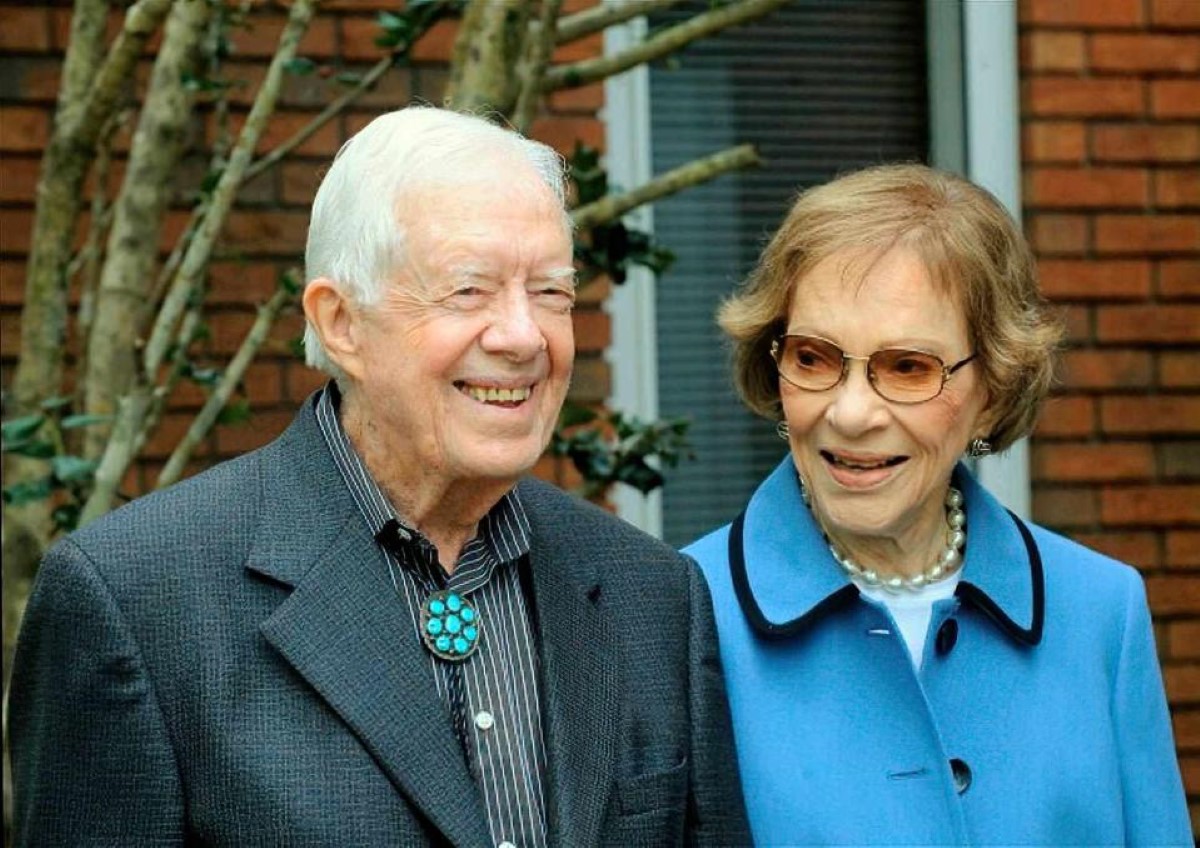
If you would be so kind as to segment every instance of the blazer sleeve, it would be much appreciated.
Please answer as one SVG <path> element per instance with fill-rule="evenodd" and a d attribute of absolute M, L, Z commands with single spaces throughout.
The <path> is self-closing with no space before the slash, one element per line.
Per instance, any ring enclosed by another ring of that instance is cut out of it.
<path fill-rule="evenodd" d="M 1136 574 L 1130 573 L 1130 588 L 1126 595 L 1125 626 L 1113 693 L 1113 709 L 1122 778 L 1123 808 L 1127 845 L 1193 845 L 1191 827 L 1173 740 L 1168 708 L 1156 653 L 1150 616 L 1144 586 Z"/>
<path fill-rule="evenodd" d="M 701 846 L 748 846 L 752 842 L 746 814 L 733 739 L 733 732 L 725 691 L 710 593 L 694 562 L 689 559 L 689 586 L 691 619 L 689 636 L 691 748 L 692 752 L 687 835 L 687 844 Z"/>
<path fill-rule="evenodd" d="M 15 843 L 20 846 L 182 845 L 183 807 L 179 770 L 156 694 L 139 649 L 112 594 L 84 552 L 69 539 L 57 545 L 43 561 L 25 614 L 14 662 L 9 715 L 13 774 Z"/>

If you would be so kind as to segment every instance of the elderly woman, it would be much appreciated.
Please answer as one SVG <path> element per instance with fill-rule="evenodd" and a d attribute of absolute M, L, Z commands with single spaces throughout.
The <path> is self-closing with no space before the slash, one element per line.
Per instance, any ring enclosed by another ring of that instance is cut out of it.
<path fill-rule="evenodd" d="M 719 323 L 733 340 L 737 388 L 750 409 L 779 422 L 791 453 L 761 484 L 738 519 L 690 546 L 712 586 L 742 775 L 757 844 L 1035 845 L 1191 844 L 1190 829 L 1143 586 L 1136 571 L 1011 514 L 978 484 L 959 457 L 1001 451 L 1030 432 L 1052 377 L 1052 354 L 1060 334 L 1037 290 L 1033 258 L 1014 223 L 992 196 L 960 178 L 915 165 L 875 167 L 802 193 L 743 290 L 722 307 Z"/>

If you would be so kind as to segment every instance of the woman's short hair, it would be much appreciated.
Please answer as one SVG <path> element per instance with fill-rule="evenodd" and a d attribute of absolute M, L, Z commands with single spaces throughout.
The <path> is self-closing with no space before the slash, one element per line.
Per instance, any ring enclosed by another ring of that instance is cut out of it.
<path fill-rule="evenodd" d="M 571 229 L 566 209 L 565 161 L 554 149 L 477 116 L 428 106 L 412 106 L 375 118 L 342 146 L 320 185 L 313 202 L 305 258 L 305 281 L 327 278 L 360 305 L 376 305 L 404 260 L 405 234 L 400 212 L 405 198 L 430 187 L 443 187 L 446 192 L 455 192 L 466 181 L 483 178 L 516 162 L 526 162 L 564 208 L 564 228 Z M 304 345 L 308 364 L 340 379 L 340 372 L 328 356 L 311 324 L 305 328 Z"/>
<path fill-rule="evenodd" d="M 994 423 L 989 439 L 998 451 L 1030 433 L 1053 380 L 1053 354 L 1063 336 L 1060 322 L 1051 314 L 1038 288 L 1035 259 L 1016 223 L 992 194 L 960 177 L 915 163 L 875 166 L 848 174 L 801 193 L 743 286 L 721 306 L 717 321 L 733 342 L 734 379 L 743 401 L 756 413 L 773 419 L 781 416 L 779 380 L 770 352 L 771 342 L 785 330 L 794 293 L 808 272 L 828 256 L 842 252 L 877 258 L 896 246 L 912 250 L 922 259 L 934 283 L 953 295 L 963 308 L 973 351 L 978 355 Z"/>

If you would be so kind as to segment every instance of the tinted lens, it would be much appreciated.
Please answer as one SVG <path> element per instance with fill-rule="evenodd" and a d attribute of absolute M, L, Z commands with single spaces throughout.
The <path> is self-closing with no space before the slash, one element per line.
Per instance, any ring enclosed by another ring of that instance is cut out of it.
<path fill-rule="evenodd" d="M 782 341 L 782 349 L 777 360 L 780 373 L 785 379 L 801 388 L 812 390 L 824 390 L 832 387 L 840 380 L 843 364 L 842 351 L 833 344 L 817 338 L 801 336 L 786 336 Z"/>
<path fill-rule="evenodd" d="M 938 395 L 942 385 L 943 362 L 933 355 L 917 351 L 895 349 L 878 351 L 871 355 L 869 365 L 874 383 L 880 394 L 889 399 L 902 402 L 909 402 L 926 400 Z"/>

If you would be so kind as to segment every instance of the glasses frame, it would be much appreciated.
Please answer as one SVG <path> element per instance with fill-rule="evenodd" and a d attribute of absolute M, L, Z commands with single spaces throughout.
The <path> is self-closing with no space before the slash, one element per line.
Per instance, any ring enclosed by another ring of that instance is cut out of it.
<path fill-rule="evenodd" d="M 868 382 L 875 393 L 890 403 L 905 405 L 915 405 L 932 401 L 942 393 L 947 382 L 956 372 L 977 358 L 977 351 L 949 366 L 937 355 L 922 350 L 903 348 L 881 348 L 866 356 L 856 356 L 847 353 L 832 341 L 819 336 L 804 334 L 792 334 L 784 333 L 774 338 L 771 343 L 770 354 L 780 377 L 799 390 L 816 393 L 830 391 L 846 381 L 849 369 L 848 364 L 851 360 L 863 362 Z M 886 351 L 895 351 L 919 353 L 932 358 L 941 366 L 941 380 L 936 392 L 927 398 L 916 400 L 897 400 L 884 395 L 876 381 L 876 376 L 869 362 L 876 355 Z M 840 353 L 842 361 L 840 373 L 836 381 L 824 388 L 816 389 L 799 385 L 784 374 L 781 365 L 780 359 L 788 338 L 810 339 L 824 342 Z"/>

